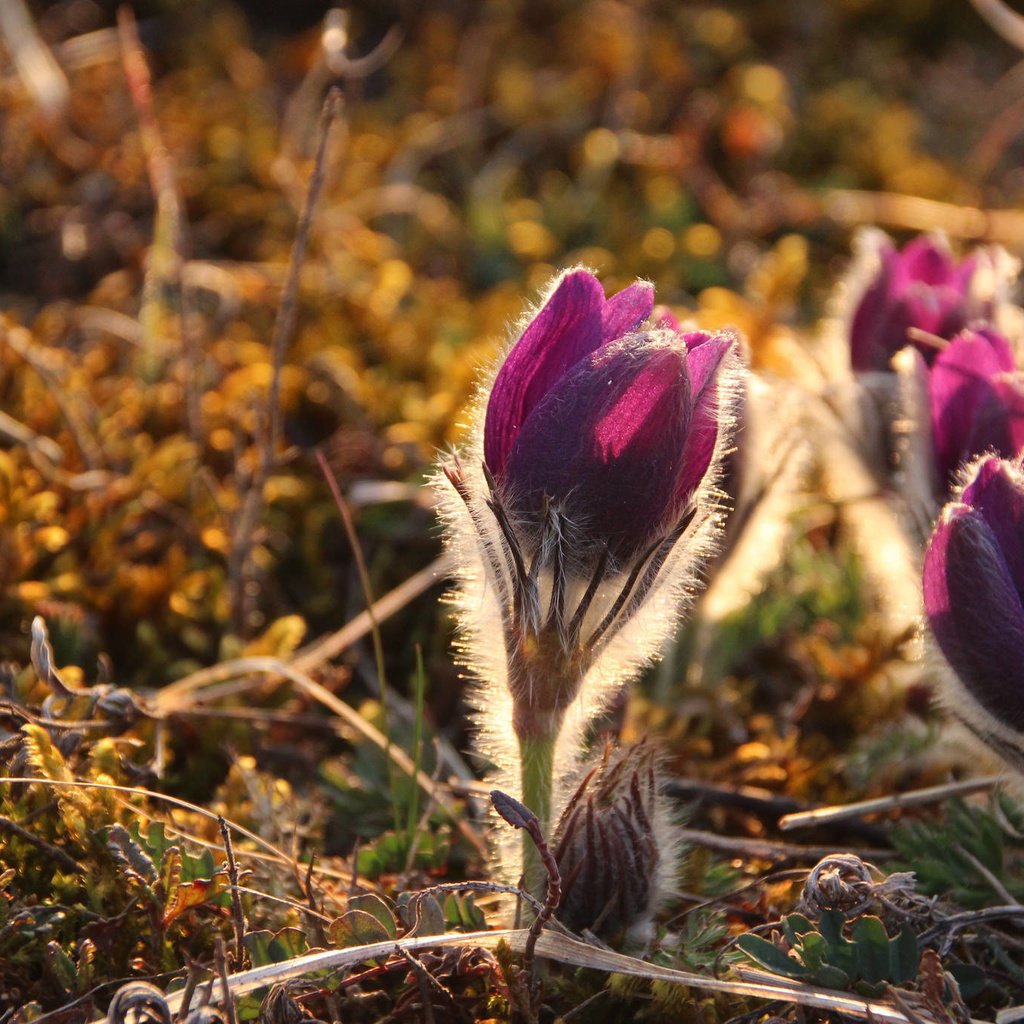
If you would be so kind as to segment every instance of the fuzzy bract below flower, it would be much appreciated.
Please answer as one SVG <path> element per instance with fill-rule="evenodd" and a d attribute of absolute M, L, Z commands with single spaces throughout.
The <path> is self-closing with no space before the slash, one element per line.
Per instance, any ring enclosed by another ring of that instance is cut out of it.
<path fill-rule="evenodd" d="M 860 266 L 853 269 L 854 292 L 849 324 L 850 363 L 855 371 L 887 370 L 892 356 L 910 342 L 916 346 L 930 365 L 940 351 L 926 337 L 949 339 L 977 320 L 992 320 L 1013 270 L 1013 261 L 999 248 L 978 248 L 960 262 L 955 259 L 941 236 L 920 236 L 898 251 L 880 231 L 862 235 Z"/>
<path fill-rule="evenodd" d="M 956 677 L 946 703 L 977 735 L 1018 768 L 1024 768 L 1024 475 L 1020 461 L 987 456 L 978 460 L 959 498 L 944 507 L 926 552 L 923 578 L 925 607 L 933 635 Z"/>
<path fill-rule="evenodd" d="M 599 935 L 610 936 L 648 921 L 670 890 L 680 845 L 658 789 L 658 769 L 653 750 L 646 743 L 619 752 L 606 748 L 599 764 L 589 771 L 567 804 L 553 835 L 554 855 L 561 876 L 562 896 L 557 917 L 574 930 L 588 929 Z"/>
<path fill-rule="evenodd" d="M 559 277 L 539 311 L 529 318 L 480 402 L 472 442 L 441 467 L 452 488 L 441 493 L 462 578 L 463 639 L 482 686 L 476 696 L 484 747 L 509 746 L 504 737 L 512 732 L 525 777 L 538 762 L 550 780 L 554 743 L 572 706 L 577 721 L 597 711 L 612 689 L 654 655 L 678 618 L 680 603 L 694 586 L 695 569 L 719 526 L 714 484 L 730 421 L 737 346 L 731 334 L 681 333 L 662 320 L 652 325 L 653 288 L 641 281 L 607 299 L 598 278 L 579 268 Z M 522 798 L 545 824 L 550 820 L 550 793 L 534 792 L 524 780 Z M 498 763 L 510 760 L 508 751 L 487 750 Z M 516 795 L 517 779 L 507 775 L 502 787 Z M 498 623 L 486 619 L 489 607 L 497 612 Z M 503 706 L 499 689 L 511 699 Z"/>

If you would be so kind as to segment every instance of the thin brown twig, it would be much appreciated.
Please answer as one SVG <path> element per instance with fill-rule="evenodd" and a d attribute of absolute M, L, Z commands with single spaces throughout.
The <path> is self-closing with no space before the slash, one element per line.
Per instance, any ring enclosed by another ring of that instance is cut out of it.
<path fill-rule="evenodd" d="M 981 209 L 896 193 L 840 189 L 829 189 L 822 194 L 822 208 L 824 215 L 839 223 L 848 225 L 873 224 L 921 232 L 940 230 L 955 238 L 1016 245 L 1024 235 L 1024 212 L 1012 209 Z"/>
<path fill-rule="evenodd" d="M 215 959 L 217 971 L 221 984 L 224 1003 L 224 1008 L 228 1024 L 237 1024 L 234 1003 L 231 992 L 225 949 L 223 940 L 219 935 L 216 940 Z"/>
<path fill-rule="evenodd" d="M 391 738 L 387 704 L 387 685 L 383 647 L 379 624 L 376 619 L 374 609 L 375 602 L 369 574 L 351 512 L 322 449 L 317 448 L 316 453 L 318 464 L 331 492 L 332 497 L 339 512 L 357 569 L 370 623 L 370 633 L 373 645 L 379 685 L 383 731 L 386 744 L 384 753 L 386 757 L 390 755 Z M 398 807 L 395 801 L 394 806 L 396 832 L 398 829 Z"/>
<path fill-rule="evenodd" d="M 681 841 L 721 852 L 774 861 L 793 859 L 808 859 L 817 861 L 836 852 L 833 846 L 806 846 L 752 838 L 722 836 L 712 833 L 682 828 L 677 833 Z M 874 849 L 851 849 L 850 852 L 865 859 L 874 861 L 891 859 L 896 855 L 894 850 Z"/>
<path fill-rule="evenodd" d="M 300 215 L 292 248 L 285 288 L 275 322 L 271 345 L 272 368 L 273 372 L 268 398 L 267 411 L 269 426 L 264 458 L 269 469 L 281 435 L 280 383 L 285 354 L 295 327 L 300 272 L 308 246 L 313 219 L 326 177 L 326 158 L 332 127 L 341 110 L 342 98 L 340 90 L 332 87 L 324 101 L 312 174 L 304 205 Z"/>
<path fill-rule="evenodd" d="M 433 979 L 423 964 L 406 949 L 401 948 L 397 951 L 408 963 L 416 976 L 421 998 L 424 1024 L 434 1024 L 435 1020 L 432 1001 L 430 997 L 430 982 L 434 981 L 439 985 L 440 983 Z"/>
<path fill-rule="evenodd" d="M 341 109 L 341 92 L 335 88 L 329 91 L 322 108 L 318 145 L 311 178 L 297 226 L 284 287 L 276 317 L 271 342 L 272 377 L 266 400 L 256 468 L 247 488 L 233 533 L 234 540 L 229 558 L 229 574 L 234 583 L 234 623 L 239 636 L 245 635 L 250 597 L 250 556 L 266 483 L 273 467 L 282 433 L 282 412 L 280 408 L 281 377 L 286 351 L 295 329 L 300 274 L 307 250 L 314 216 L 326 177 L 326 159 L 331 129 Z"/>
<path fill-rule="evenodd" d="M 383 734 L 351 707 L 307 674 L 296 669 L 292 665 L 272 657 L 247 657 L 215 666 L 217 673 L 207 672 L 203 682 L 215 681 L 220 678 L 229 679 L 245 674 L 264 673 L 272 678 L 285 677 L 330 710 L 339 720 L 359 733 L 382 750 L 387 750 L 390 758 L 403 772 L 413 778 L 482 856 L 486 856 L 486 844 L 462 815 L 458 814 L 450 801 L 441 792 L 441 787 L 426 773 L 421 770 L 417 772 L 413 761 L 399 746 L 387 744 Z M 182 699 L 182 691 L 172 696 L 171 706 L 162 710 L 169 714 Z M 194 683 L 183 690 L 190 694 L 197 688 Z M 156 698 L 158 708 L 165 691 L 161 691 Z M 261 684 L 249 679 L 247 689 Z M 211 695 L 207 692 L 202 699 L 210 699 Z M 191 696 L 192 702 L 199 699 L 195 696 Z"/>
<path fill-rule="evenodd" d="M 561 877 L 555 857 L 543 834 L 539 819 L 534 812 L 517 800 L 498 790 L 492 790 L 491 801 L 498 814 L 515 828 L 525 830 L 536 846 L 547 874 L 547 886 L 544 904 L 529 928 L 523 952 L 523 972 L 528 981 L 529 989 L 530 1015 L 534 1021 L 538 1019 L 541 993 L 539 979 L 534 976 L 534 965 L 537 942 L 546 923 L 550 920 L 561 902 Z"/>
<path fill-rule="evenodd" d="M 993 889 L 1000 898 L 1006 903 L 1020 905 L 997 876 L 973 854 L 961 844 L 955 843 L 952 848 L 968 861 L 978 873 Z"/>
<path fill-rule="evenodd" d="M 972 5 L 993 30 L 1005 40 L 1018 49 L 1024 52 L 1024 17 L 1009 7 L 1001 0 L 971 0 Z"/>
<path fill-rule="evenodd" d="M 245 958 L 244 936 L 246 929 L 245 917 L 239 893 L 239 874 L 234 855 L 233 846 L 229 829 L 226 821 L 222 815 L 218 815 L 218 826 L 224 845 L 231 889 L 232 922 L 235 942 L 234 961 L 236 965 L 242 966 Z"/>
<path fill-rule="evenodd" d="M 35 847 L 58 864 L 65 871 L 77 874 L 85 874 L 85 869 L 73 858 L 63 850 L 43 840 L 5 816 L 0 816 L 0 832 L 13 836 Z"/>
<path fill-rule="evenodd" d="M 308 673 L 346 650 L 370 631 L 373 619 L 382 622 L 402 609 L 411 601 L 442 581 L 451 569 L 454 562 L 449 554 L 444 554 L 373 603 L 373 613 L 365 609 L 339 629 L 300 648 L 287 663 L 295 670 Z M 162 688 L 154 698 L 165 714 L 186 706 L 184 699 L 188 694 L 223 680 L 234 678 L 238 673 L 235 660 L 196 671 Z"/>
<path fill-rule="evenodd" d="M 188 371 L 185 386 L 186 418 L 190 437 L 197 443 L 202 439 L 199 370 L 201 343 L 195 327 L 197 319 L 192 308 L 191 296 L 183 277 L 189 246 L 187 221 L 177 184 L 175 164 L 162 136 L 154 109 L 150 72 L 131 8 L 125 5 L 118 9 L 118 30 L 124 70 L 136 115 L 152 193 L 156 202 L 154 237 L 144 283 L 140 316 L 143 340 L 152 343 L 160 326 L 157 318 L 161 282 L 168 281 L 177 297 L 180 334 Z"/>

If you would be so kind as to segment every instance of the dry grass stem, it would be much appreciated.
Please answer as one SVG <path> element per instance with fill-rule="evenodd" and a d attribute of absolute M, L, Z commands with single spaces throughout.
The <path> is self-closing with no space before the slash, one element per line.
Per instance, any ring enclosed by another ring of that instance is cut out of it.
<path fill-rule="evenodd" d="M 923 232 L 939 230 L 954 238 L 972 241 L 991 242 L 1014 246 L 1024 234 L 1024 213 L 1012 209 L 993 210 L 955 204 L 890 192 L 875 192 L 847 189 L 829 189 L 823 195 L 823 213 L 840 224 L 849 226 L 876 224 L 898 229 Z"/>
<path fill-rule="evenodd" d="M 1009 43 L 1024 52 L 1024 17 L 1001 0 L 971 0 L 972 5 L 985 20 L 993 30 Z"/>
<path fill-rule="evenodd" d="M 572 966 L 685 985 L 697 989 L 820 1009 L 870 1021 L 913 1024 L 909 1016 L 888 1004 L 793 982 L 752 970 L 739 972 L 747 980 L 728 981 L 661 966 L 548 931 L 540 936 L 536 948 L 537 956 Z M 227 979 L 232 995 L 237 998 L 266 987 L 298 978 L 317 971 L 347 968 L 372 959 L 384 958 L 397 952 L 436 948 L 494 948 L 503 941 L 518 951 L 523 951 L 529 938 L 529 929 L 503 929 L 494 931 L 416 937 L 386 941 L 357 947 L 313 953 L 279 964 L 270 965 L 235 974 Z M 173 1014 L 187 1008 L 180 993 L 168 996 L 168 1005 Z"/>
<path fill-rule="evenodd" d="M 1002 776 L 989 776 L 923 788 L 915 791 L 784 815 L 777 824 L 784 831 L 829 824 L 870 813 L 877 813 L 935 803 L 952 797 L 980 792 L 994 788 L 1001 780 Z"/>
<path fill-rule="evenodd" d="M 197 694 L 197 690 L 218 680 L 234 680 L 246 675 L 261 674 L 272 678 L 286 678 L 331 711 L 345 726 L 357 732 L 384 752 L 397 767 L 411 778 L 415 778 L 421 788 L 451 820 L 482 856 L 486 856 L 486 844 L 474 828 L 460 815 L 442 790 L 442 786 L 423 771 L 416 772 L 414 762 L 405 751 L 389 743 L 384 735 L 353 708 L 308 675 L 280 659 L 265 656 L 238 659 L 215 666 L 216 672 L 208 669 L 201 685 L 191 684 L 170 694 L 173 685 L 155 694 L 154 703 L 158 713 L 169 714 L 182 707 L 224 695 L 225 691 L 219 687 L 214 694 Z M 229 692 L 233 694 L 265 685 L 266 679 L 247 679 L 232 685 Z M 184 694 L 190 694 L 192 698 L 185 702 Z"/>

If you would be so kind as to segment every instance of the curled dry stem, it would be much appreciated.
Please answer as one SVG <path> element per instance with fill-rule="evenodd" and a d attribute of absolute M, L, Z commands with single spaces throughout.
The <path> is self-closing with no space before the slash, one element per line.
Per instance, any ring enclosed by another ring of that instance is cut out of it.
<path fill-rule="evenodd" d="M 540 991 L 539 981 L 533 978 L 533 971 L 537 941 L 546 923 L 551 919 L 561 900 L 561 879 L 559 870 L 553 854 L 543 835 L 539 819 L 528 807 L 499 790 L 492 790 L 491 801 L 498 814 L 513 827 L 525 830 L 536 846 L 547 873 L 547 886 L 545 902 L 529 928 L 523 952 L 523 971 L 527 979 L 533 979 L 529 984 L 529 1016 L 536 1021 L 539 1008 Z"/>

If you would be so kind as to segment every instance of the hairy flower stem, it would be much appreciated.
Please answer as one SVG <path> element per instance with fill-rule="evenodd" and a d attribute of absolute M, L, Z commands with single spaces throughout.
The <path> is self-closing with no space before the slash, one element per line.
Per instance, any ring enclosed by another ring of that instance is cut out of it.
<path fill-rule="evenodd" d="M 552 803 L 554 749 L 561 722 L 560 715 L 558 721 L 552 723 L 552 728 L 543 735 L 520 736 L 519 745 L 522 770 L 522 802 L 538 817 L 543 835 L 549 835 Z M 535 843 L 525 831 L 523 837 L 523 888 L 532 895 L 542 899 L 545 893 L 548 876 Z"/>

